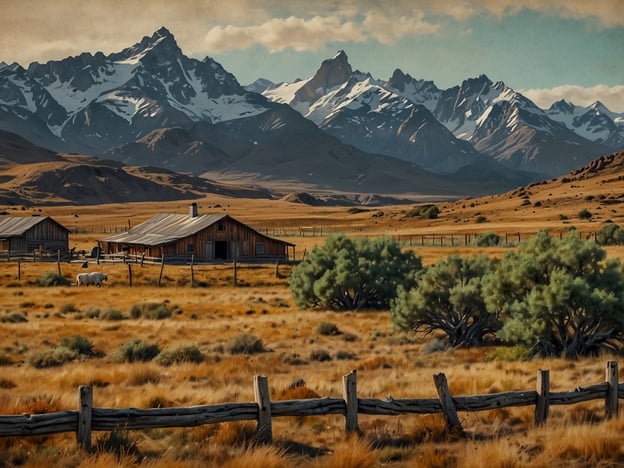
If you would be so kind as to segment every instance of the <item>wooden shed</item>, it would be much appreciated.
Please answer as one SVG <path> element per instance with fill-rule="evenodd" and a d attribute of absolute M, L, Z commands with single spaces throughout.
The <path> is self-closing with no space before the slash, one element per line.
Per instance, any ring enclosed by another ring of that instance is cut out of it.
<path fill-rule="evenodd" d="M 15 252 L 30 252 L 38 250 L 44 252 L 54 252 L 58 251 L 65 252 L 69 251 L 69 230 L 51 218 L 46 216 L 15 217 L 11 216 L 0 216 L 0 251 Z"/>
<path fill-rule="evenodd" d="M 294 259 L 294 244 L 275 239 L 262 234 L 228 215 L 218 214 L 201 215 L 197 213 L 197 204 L 191 204 L 188 214 L 161 214 L 123 233 L 97 241 L 103 254 L 122 254 L 152 257 L 166 257 L 164 259 L 189 258 L 193 255 L 194 261 L 205 262 L 235 260 L 245 261 L 260 260 L 285 260 Z"/>

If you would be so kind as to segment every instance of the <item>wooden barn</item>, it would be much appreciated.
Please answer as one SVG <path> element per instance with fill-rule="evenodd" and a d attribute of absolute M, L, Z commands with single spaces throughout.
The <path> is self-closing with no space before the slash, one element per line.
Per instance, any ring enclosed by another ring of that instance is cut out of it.
<path fill-rule="evenodd" d="M 228 215 L 216 214 L 199 215 L 197 211 L 197 204 L 190 204 L 189 214 L 160 214 L 126 232 L 98 241 L 102 254 L 122 254 L 152 257 L 165 257 L 165 259 L 188 258 L 193 257 L 195 261 L 202 262 L 237 260 L 243 261 L 264 260 L 284 260 L 294 259 L 294 244 L 275 239 L 262 234 Z"/>
<path fill-rule="evenodd" d="M 50 252 L 54 252 L 58 251 L 65 252 L 69 251 L 69 230 L 51 218 L 46 216 L 42 217 L 38 216 L 22 217 L 4 216 L 0 216 L 0 251 L 13 252 L 30 252 L 35 251 Z"/>

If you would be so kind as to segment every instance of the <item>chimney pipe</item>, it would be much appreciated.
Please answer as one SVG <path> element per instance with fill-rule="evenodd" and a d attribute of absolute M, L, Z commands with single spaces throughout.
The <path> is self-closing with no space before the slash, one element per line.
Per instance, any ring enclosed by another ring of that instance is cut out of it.
<path fill-rule="evenodd" d="M 194 218 L 198 216 L 198 210 L 197 203 L 191 203 L 189 206 L 189 211 L 190 217 Z"/>

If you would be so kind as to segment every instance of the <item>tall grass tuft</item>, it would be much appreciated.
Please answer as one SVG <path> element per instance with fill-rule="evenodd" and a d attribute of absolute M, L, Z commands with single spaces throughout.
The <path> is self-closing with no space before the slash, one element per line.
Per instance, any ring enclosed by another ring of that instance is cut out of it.
<path fill-rule="evenodd" d="M 204 356 L 196 345 L 176 345 L 178 346 L 173 346 L 162 351 L 156 356 L 156 362 L 161 365 L 168 366 L 175 364 L 187 362 L 195 363 L 199 363 L 204 360 Z"/>
<path fill-rule="evenodd" d="M 0 317 L 0 322 L 3 323 L 21 323 L 28 322 L 28 319 L 26 315 L 22 312 L 14 311 L 16 312 L 7 313 Z"/>
<path fill-rule="evenodd" d="M 115 362 L 128 362 L 149 361 L 155 358 L 160 351 L 158 345 L 154 344 L 149 344 L 143 340 L 139 339 L 134 339 L 122 345 L 112 354 L 111 359 Z"/>
<path fill-rule="evenodd" d="M 26 358 L 26 362 L 33 367 L 40 369 L 55 367 L 59 367 L 68 362 L 75 360 L 79 356 L 76 352 L 65 347 L 60 346 L 49 350 L 43 350 L 35 351 Z"/>
<path fill-rule="evenodd" d="M 240 333 L 231 339 L 226 346 L 226 351 L 230 354 L 254 354 L 264 352 L 265 350 L 262 340 L 254 335 L 244 333 Z"/>
<path fill-rule="evenodd" d="M 60 344 L 61 347 L 64 347 L 77 353 L 82 355 L 91 356 L 93 355 L 93 343 L 87 338 L 80 335 L 73 335 L 75 336 L 67 337 L 61 339 Z"/>
<path fill-rule="evenodd" d="M 63 276 L 53 272 L 45 273 L 37 279 L 36 284 L 40 286 L 46 287 L 55 286 L 67 286 L 71 283 Z"/>
<path fill-rule="evenodd" d="M 129 316 L 134 319 L 143 318 L 154 320 L 159 320 L 171 317 L 172 313 L 165 303 L 145 302 L 143 303 L 135 304 L 131 306 L 128 312 Z"/>

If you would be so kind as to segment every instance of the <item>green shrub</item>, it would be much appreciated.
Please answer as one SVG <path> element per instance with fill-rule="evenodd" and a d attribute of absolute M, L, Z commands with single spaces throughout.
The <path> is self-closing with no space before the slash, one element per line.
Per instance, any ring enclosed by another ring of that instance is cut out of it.
<path fill-rule="evenodd" d="M 158 320 L 171 317 L 172 313 L 165 303 L 145 302 L 143 303 L 132 305 L 129 310 L 129 314 L 131 318 L 136 319 L 142 317 L 147 319 Z"/>
<path fill-rule="evenodd" d="M 480 215 L 476 217 L 475 222 L 475 223 L 479 224 L 484 223 L 488 221 L 487 217 L 483 216 L 484 215 Z"/>
<path fill-rule="evenodd" d="M 55 367 L 58 367 L 77 358 L 77 353 L 65 347 L 60 346 L 50 350 L 42 350 L 34 352 L 27 357 L 26 362 L 32 366 L 39 369 Z"/>
<path fill-rule="evenodd" d="M 475 241 L 475 245 L 481 247 L 498 246 L 501 242 L 501 237 L 498 235 L 489 231 L 477 236 Z"/>
<path fill-rule="evenodd" d="M 47 272 L 38 278 L 36 282 L 39 286 L 49 287 L 50 286 L 67 286 L 71 283 L 63 276 L 53 272 Z"/>
<path fill-rule="evenodd" d="M 330 354 L 326 350 L 318 349 L 319 350 L 315 350 L 310 353 L 310 360 L 322 362 L 331 361 L 332 359 Z"/>
<path fill-rule="evenodd" d="M 99 318 L 101 311 L 99 308 L 88 308 L 84 310 L 83 315 L 87 318 Z"/>
<path fill-rule="evenodd" d="M 187 362 L 198 363 L 202 362 L 204 360 L 204 356 L 196 345 L 178 345 L 166 349 L 160 352 L 156 357 L 155 361 L 159 364 L 165 366 L 170 366 L 174 364 Z"/>
<path fill-rule="evenodd" d="M 28 322 L 28 318 L 27 317 L 24 313 L 15 311 L 16 312 L 7 313 L 0 317 L 0 322 L 5 323 L 19 323 Z"/>
<path fill-rule="evenodd" d="M 339 360 L 351 360 L 355 358 L 354 354 L 350 352 L 342 350 L 340 350 L 335 353 L 335 358 Z"/>
<path fill-rule="evenodd" d="M 14 363 L 13 362 L 9 355 L 4 352 L 0 352 L 0 366 L 10 366 Z"/>
<path fill-rule="evenodd" d="M 253 335 L 242 333 L 232 338 L 226 346 L 226 349 L 229 354 L 253 354 L 266 351 L 261 339 Z"/>
<path fill-rule="evenodd" d="M 63 338 L 60 342 L 60 346 L 67 348 L 79 354 L 86 355 L 93 355 L 93 343 L 87 338 L 80 335 L 73 335 L 75 336 L 67 337 Z"/>
<path fill-rule="evenodd" d="M 590 219 L 592 218 L 592 214 L 586 209 L 582 209 L 578 214 L 578 218 L 581 219 Z"/>
<path fill-rule="evenodd" d="M 524 345 L 519 344 L 514 346 L 507 346 L 499 347 L 488 353 L 485 360 L 508 361 L 525 361 L 531 359 L 531 351 Z"/>
<path fill-rule="evenodd" d="M 425 219 L 436 219 L 440 212 L 439 208 L 435 205 L 431 204 L 420 206 L 414 208 L 406 213 L 405 217 L 408 218 L 415 217 L 419 217 Z"/>
<path fill-rule="evenodd" d="M 335 324 L 327 322 L 321 322 L 315 329 L 316 334 L 320 335 L 327 336 L 337 335 L 341 333 L 339 329 Z"/>
<path fill-rule="evenodd" d="M 107 308 L 102 310 L 96 309 L 98 312 L 98 316 L 100 320 L 119 321 L 125 318 L 121 312 L 115 309 L 111 308 Z"/>
<path fill-rule="evenodd" d="M 145 362 L 154 359 L 159 353 L 159 347 L 155 344 L 149 344 L 143 340 L 139 339 L 134 339 L 122 345 L 113 353 L 112 358 L 113 362 L 136 362 L 141 361 Z"/>
<path fill-rule="evenodd" d="M 59 312 L 60 312 L 63 314 L 78 312 L 78 309 L 71 303 L 66 303 L 68 304 L 63 304 L 60 308 Z"/>

